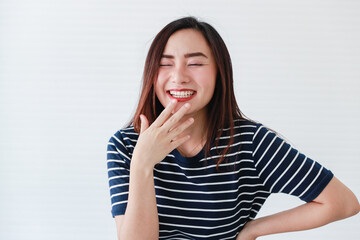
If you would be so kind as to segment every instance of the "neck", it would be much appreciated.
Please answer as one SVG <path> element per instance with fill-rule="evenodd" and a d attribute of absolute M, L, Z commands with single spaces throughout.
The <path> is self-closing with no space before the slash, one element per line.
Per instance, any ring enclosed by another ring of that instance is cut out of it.
<path fill-rule="evenodd" d="M 207 136 L 208 132 L 207 127 L 207 116 L 206 111 L 201 111 L 194 115 L 188 114 L 190 115 L 185 115 L 183 119 L 185 120 L 189 118 L 189 117 L 193 117 L 194 118 L 194 122 L 190 127 L 185 130 L 183 134 L 186 135 L 190 135 L 190 139 L 178 147 L 177 148 L 177 149 L 182 155 L 186 157 L 190 157 L 194 156 L 199 153 L 205 144 L 207 140 Z"/>

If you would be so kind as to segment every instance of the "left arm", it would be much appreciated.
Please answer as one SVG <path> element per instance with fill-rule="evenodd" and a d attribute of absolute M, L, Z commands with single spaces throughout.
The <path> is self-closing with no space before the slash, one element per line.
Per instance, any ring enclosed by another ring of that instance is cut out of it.
<path fill-rule="evenodd" d="M 317 198 L 310 202 L 295 208 L 275 214 L 253 220 L 253 221 L 248 222 L 239 234 L 236 240 L 254 240 L 258 237 L 271 234 L 296 231 L 311 229 L 325 225 L 331 222 L 346 218 L 357 214 L 360 210 L 360 206 L 356 197 L 349 188 L 348 188 L 337 179 L 334 177 Z"/>

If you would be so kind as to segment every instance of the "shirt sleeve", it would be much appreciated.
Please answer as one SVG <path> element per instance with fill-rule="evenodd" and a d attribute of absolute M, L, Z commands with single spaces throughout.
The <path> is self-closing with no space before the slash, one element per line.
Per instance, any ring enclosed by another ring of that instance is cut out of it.
<path fill-rule="evenodd" d="M 288 143 L 276 134 L 259 123 L 256 128 L 253 137 L 253 150 L 252 154 L 258 174 L 264 185 L 271 193 L 284 193 L 293 195 L 298 197 L 304 201 L 309 202 L 315 199 L 329 183 L 333 176 L 332 172 L 294 148 Z"/>
<path fill-rule="evenodd" d="M 124 141 L 123 140 L 122 135 L 119 130 L 111 137 L 108 143 L 107 148 L 107 165 L 109 185 L 110 190 L 111 202 L 111 211 L 113 218 L 117 215 L 123 215 L 126 209 L 128 198 L 129 184 L 130 162 L 130 157 Z"/>

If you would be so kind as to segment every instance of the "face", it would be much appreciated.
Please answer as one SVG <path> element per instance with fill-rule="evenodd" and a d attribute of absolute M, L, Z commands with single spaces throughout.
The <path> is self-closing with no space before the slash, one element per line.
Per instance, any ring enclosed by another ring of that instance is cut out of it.
<path fill-rule="evenodd" d="M 206 114 L 206 106 L 210 101 L 214 93 L 217 71 L 217 67 L 211 50 L 207 42 L 202 33 L 191 29 L 184 29 L 176 32 L 170 36 L 166 45 L 161 59 L 158 77 L 155 83 L 155 88 L 156 94 L 161 104 L 165 107 L 169 104 L 172 99 L 176 99 L 178 102 L 175 112 L 183 105 L 188 102 L 192 105 L 188 113 L 193 115 L 198 114 Z"/>

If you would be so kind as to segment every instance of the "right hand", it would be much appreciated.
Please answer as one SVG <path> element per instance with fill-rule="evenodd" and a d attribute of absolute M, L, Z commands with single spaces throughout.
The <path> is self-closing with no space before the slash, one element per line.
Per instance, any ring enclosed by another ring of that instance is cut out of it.
<path fill-rule="evenodd" d="M 179 124 L 179 122 L 190 108 L 190 104 L 188 103 L 184 104 L 175 114 L 171 115 L 177 104 L 177 100 L 170 102 L 153 123 L 149 126 L 148 120 L 145 115 L 140 115 L 141 123 L 141 128 L 139 137 L 133 153 L 132 164 L 134 163 L 142 168 L 148 168 L 152 170 L 155 165 L 160 162 L 173 150 L 185 142 L 190 138 L 190 135 L 182 136 L 183 131 L 187 128 L 195 121 L 192 117 Z"/>

